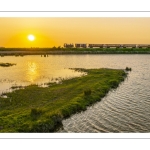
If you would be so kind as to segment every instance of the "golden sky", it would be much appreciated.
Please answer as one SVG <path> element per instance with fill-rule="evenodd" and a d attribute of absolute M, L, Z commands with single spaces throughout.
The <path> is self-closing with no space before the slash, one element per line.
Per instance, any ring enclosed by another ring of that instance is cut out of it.
<path fill-rule="evenodd" d="M 64 43 L 93 43 L 97 44 L 100 43 L 105 44 L 109 43 L 116 44 L 150 44 L 150 18 L 112 18 L 114 17 L 108 18 L 95 18 L 97 17 L 89 18 L 67 18 L 69 17 L 63 18 L 58 18 L 54 17 L 48 18 L 44 17 L 34 18 L 26 18 L 22 17 L 12 18 L 2 17 L 0 20 L 0 46 L 7 47 L 44 47 L 63 46 Z M 30 42 L 27 38 L 29 34 L 35 35 L 35 40 Z"/>

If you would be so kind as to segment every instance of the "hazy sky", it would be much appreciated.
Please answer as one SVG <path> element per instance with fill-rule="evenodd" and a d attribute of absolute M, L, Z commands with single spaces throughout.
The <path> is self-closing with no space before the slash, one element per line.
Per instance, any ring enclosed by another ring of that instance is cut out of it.
<path fill-rule="evenodd" d="M 137 44 L 150 44 L 150 18 L 66 18 L 26 18 L 20 17 L 16 18 L 5 18 L 1 17 L 0 20 L 0 46 L 9 47 L 44 47 L 63 46 L 64 43 L 101 43 L 105 44 L 109 43 L 116 44 L 126 44 L 130 43 Z M 27 37 L 29 34 L 33 34 L 35 37 L 35 41 L 29 41 Z"/>

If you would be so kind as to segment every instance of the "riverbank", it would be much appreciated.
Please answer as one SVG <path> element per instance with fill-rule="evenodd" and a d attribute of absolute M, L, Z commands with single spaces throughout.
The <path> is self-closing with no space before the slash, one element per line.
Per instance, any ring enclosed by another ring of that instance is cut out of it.
<path fill-rule="evenodd" d="M 47 55 L 70 54 L 150 54 L 150 48 L 4 48 L 2 49 L 1 47 L 0 51 L 0 55 L 1 57 L 8 56 L 16 56 L 33 55 L 40 55 L 46 57 Z"/>
<path fill-rule="evenodd" d="M 61 84 L 49 83 L 48 87 L 44 88 L 33 85 L 28 86 L 23 89 L 21 89 L 5 94 L 8 98 L 0 98 L 0 132 L 45 132 L 55 132 L 58 128 L 62 126 L 62 120 L 70 116 L 75 113 L 86 110 L 87 106 L 91 105 L 98 101 L 108 93 L 110 89 L 118 87 L 119 83 L 124 80 L 127 75 L 124 70 L 106 69 L 76 69 L 76 71 L 83 71 L 87 73 L 87 75 L 80 77 L 75 78 L 61 81 Z"/>

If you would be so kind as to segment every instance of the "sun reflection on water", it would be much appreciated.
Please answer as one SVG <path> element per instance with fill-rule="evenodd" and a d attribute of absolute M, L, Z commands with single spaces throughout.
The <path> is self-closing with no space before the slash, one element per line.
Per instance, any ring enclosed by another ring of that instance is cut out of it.
<path fill-rule="evenodd" d="M 39 75 L 38 68 L 38 67 L 37 63 L 33 62 L 28 62 L 27 67 L 27 80 L 33 83 L 35 82 Z"/>

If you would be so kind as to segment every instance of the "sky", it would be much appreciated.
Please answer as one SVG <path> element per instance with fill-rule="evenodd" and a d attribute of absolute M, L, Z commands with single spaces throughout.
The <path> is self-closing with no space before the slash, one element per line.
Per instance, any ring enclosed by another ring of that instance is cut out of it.
<path fill-rule="evenodd" d="M 112 17 L 108 18 L 102 17 L 91 17 L 93 18 L 85 17 L 86 18 L 78 17 L 49 17 L 37 17 L 33 18 L 29 17 L 28 18 L 22 17 L 0 17 L 0 47 L 45 47 L 62 46 L 66 43 L 72 43 L 105 44 L 150 44 L 150 18 L 134 18 L 130 17 L 124 18 L 126 17 L 118 18 Z M 35 40 L 31 41 L 27 38 L 31 33 L 35 38 Z"/>

